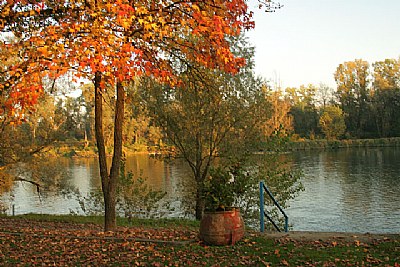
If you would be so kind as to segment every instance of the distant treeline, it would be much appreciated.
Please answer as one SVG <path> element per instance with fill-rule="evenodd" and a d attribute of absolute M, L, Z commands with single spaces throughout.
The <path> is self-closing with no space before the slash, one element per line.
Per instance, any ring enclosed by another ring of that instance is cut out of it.
<path fill-rule="evenodd" d="M 323 84 L 302 86 L 295 88 L 283 88 L 270 86 L 268 82 L 261 83 L 265 97 L 270 106 L 268 115 L 270 119 L 265 122 L 265 137 L 278 131 L 290 137 L 291 143 L 288 149 L 334 148 L 341 147 L 398 146 L 400 134 L 400 61 L 395 59 L 387 59 L 371 64 L 362 60 L 349 61 L 339 65 L 334 75 L 337 83 L 336 89 Z M 86 145 L 78 151 L 86 151 L 89 156 L 97 151 L 86 147 L 94 147 L 95 142 L 94 129 L 93 84 L 86 84 L 81 87 L 83 93 L 79 97 L 57 96 L 46 94 L 41 98 L 34 113 L 26 116 L 25 121 L 8 129 L 4 128 L 2 132 L 3 140 L 10 138 L 10 143 L 20 142 L 22 146 L 50 143 L 54 141 L 69 142 L 81 142 Z M 142 88 L 138 86 L 127 89 L 127 99 L 123 137 L 126 148 L 131 151 L 162 151 L 168 148 L 165 132 L 157 125 L 152 113 L 146 105 L 146 88 Z M 106 146 L 112 151 L 113 135 L 113 106 L 115 99 L 113 95 L 104 95 L 105 104 L 103 113 L 104 133 Z M 59 153 L 72 155 L 76 152 L 56 147 Z"/>
<path fill-rule="evenodd" d="M 318 86 L 311 85 L 285 89 L 285 97 L 290 103 L 290 113 L 293 119 L 293 131 L 295 139 L 318 139 L 322 138 L 333 139 L 342 139 L 387 138 L 400 136 L 400 59 L 388 59 L 376 62 L 371 65 L 367 62 L 362 60 L 349 61 L 339 65 L 334 74 L 337 85 L 336 90 L 322 84 Z"/>

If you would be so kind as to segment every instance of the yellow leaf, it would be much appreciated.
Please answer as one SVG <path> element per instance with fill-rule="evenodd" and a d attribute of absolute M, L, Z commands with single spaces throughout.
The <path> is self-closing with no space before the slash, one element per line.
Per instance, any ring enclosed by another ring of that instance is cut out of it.
<path fill-rule="evenodd" d="M 193 4 L 192 6 L 193 10 L 197 11 L 198 13 L 200 10 L 200 9 L 197 5 Z"/>

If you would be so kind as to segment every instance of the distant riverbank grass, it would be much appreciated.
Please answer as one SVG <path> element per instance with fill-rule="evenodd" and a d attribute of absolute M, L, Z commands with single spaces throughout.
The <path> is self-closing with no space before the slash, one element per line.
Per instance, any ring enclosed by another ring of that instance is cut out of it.
<path fill-rule="evenodd" d="M 334 140 L 327 140 L 323 139 L 315 140 L 302 140 L 289 142 L 287 145 L 287 150 L 291 151 L 298 150 L 328 149 L 349 148 L 361 148 L 384 147 L 400 147 L 400 137 L 392 138 L 368 139 L 356 139 Z"/>
<path fill-rule="evenodd" d="M 102 217 L 32 215 L 26 215 L 15 217 L 0 217 L 0 262 L 8 266 L 89 266 L 246 266 L 399 266 L 400 261 L 399 250 L 400 240 L 398 235 L 367 235 L 363 236 L 349 235 L 347 239 L 333 236 L 321 239 L 318 233 L 313 233 L 312 238 L 303 239 L 291 234 L 276 236 L 270 233 L 263 234 L 248 231 L 244 239 L 232 246 L 220 246 L 213 247 L 207 246 L 198 240 L 198 223 L 186 220 L 159 219 L 145 220 L 134 220 L 129 227 L 118 228 L 118 232 L 110 233 L 101 233 L 101 227 L 93 224 L 101 221 Z"/>

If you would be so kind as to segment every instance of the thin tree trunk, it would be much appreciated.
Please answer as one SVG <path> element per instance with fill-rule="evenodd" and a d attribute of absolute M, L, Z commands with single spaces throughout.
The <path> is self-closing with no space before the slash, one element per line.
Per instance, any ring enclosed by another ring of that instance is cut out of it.
<path fill-rule="evenodd" d="M 111 168 L 110 173 L 107 193 L 109 193 L 105 199 L 105 210 L 106 214 L 105 219 L 105 231 L 113 231 L 116 227 L 116 212 L 115 208 L 116 198 L 116 189 L 118 181 L 121 163 L 122 153 L 122 135 L 124 116 L 124 89 L 121 83 L 117 82 L 117 98 L 115 107 L 114 130 L 114 149 Z"/>
<path fill-rule="evenodd" d="M 104 138 L 103 131 L 103 98 L 100 86 L 101 79 L 101 75 L 98 71 L 95 76 L 95 84 L 94 82 L 95 88 L 95 132 L 98 151 L 99 157 L 100 175 L 102 179 L 102 182 L 107 180 L 108 175 L 106 157 Z"/>
<path fill-rule="evenodd" d="M 102 185 L 102 190 L 104 198 L 104 202 L 107 202 L 108 190 L 108 170 L 107 166 L 104 140 L 103 127 L 103 101 L 102 90 L 100 86 L 101 78 L 101 73 L 97 72 L 96 71 L 94 83 L 95 91 L 95 130 L 96 142 L 98 150 L 98 154 L 100 174 Z M 109 214 L 105 211 L 105 218 Z M 106 226 L 105 229 L 107 231 Z"/>
<path fill-rule="evenodd" d="M 101 178 L 105 209 L 104 226 L 104 231 L 113 231 L 116 227 L 116 216 L 115 203 L 116 187 L 118 179 L 122 153 L 122 131 L 124 107 L 124 91 L 121 83 L 117 83 L 117 98 L 115 110 L 114 144 L 114 151 L 110 173 L 109 176 L 107 166 L 106 157 L 102 118 L 103 114 L 103 103 L 102 90 L 100 86 L 101 78 L 101 73 L 97 72 L 95 76 L 94 86 L 95 84 L 95 131 L 99 158 L 100 174 Z"/>
<path fill-rule="evenodd" d="M 203 197 L 203 182 L 197 182 L 196 197 L 195 216 L 196 220 L 200 220 L 202 219 L 205 207 L 205 201 Z"/>

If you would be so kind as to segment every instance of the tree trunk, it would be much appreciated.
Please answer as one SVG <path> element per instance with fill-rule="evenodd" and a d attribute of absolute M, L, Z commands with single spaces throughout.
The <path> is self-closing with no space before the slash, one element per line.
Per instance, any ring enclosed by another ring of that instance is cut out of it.
<path fill-rule="evenodd" d="M 85 143 L 84 147 L 87 148 L 89 145 L 88 137 L 87 133 L 87 129 L 85 127 L 84 132 L 84 139 Z"/>
<path fill-rule="evenodd" d="M 196 184 L 196 197 L 195 202 L 196 200 L 195 211 L 195 216 L 196 220 L 200 220 L 202 219 L 205 208 L 204 189 L 204 181 L 209 171 L 209 169 L 211 165 L 211 161 L 213 157 L 213 151 L 212 150 L 207 160 L 206 161 L 205 166 L 202 170 L 201 167 L 204 163 L 201 159 L 201 155 L 200 152 L 197 158 L 198 159 L 195 164 L 191 164 L 192 170 L 195 178 Z M 185 158 L 186 159 L 189 163 L 189 158 Z"/>
<path fill-rule="evenodd" d="M 98 150 L 98 154 L 100 174 L 102 185 L 102 189 L 104 200 L 106 213 L 105 211 L 105 218 L 110 217 L 109 215 L 108 208 L 106 208 L 109 201 L 108 194 L 108 169 L 106 159 L 105 147 L 103 131 L 103 101 L 102 90 L 100 86 L 101 78 L 101 73 L 97 72 L 96 71 L 94 83 L 95 89 L 95 128 L 96 142 Z M 108 231 L 107 226 L 106 228 L 107 223 L 105 223 L 105 231 Z M 109 220 L 105 219 L 105 222 Z"/>
<path fill-rule="evenodd" d="M 116 225 L 116 214 L 115 207 L 116 189 L 118 181 L 120 171 L 122 152 L 123 136 L 122 138 L 124 115 L 124 109 L 125 93 L 122 85 L 119 81 L 117 84 L 117 98 L 115 106 L 114 129 L 114 150 L 112 160 L 112 165 L 111 165 L 108 188 L 108 206 L 105 201 L 105 209 L 106 213 L 105 220 L 105 231 L 111 231 L 115 229 Z M 107 216 L 107 211 L 109 212 L 109 216 Z"/>
<path fill-rule="evenodd" d="M 203 182 L 197 182 L 196 196 L 196 200 L 195 215 L 196 220 L 200 220 L 202 219 L 205 207 L 205 201 L 203 197 Z"/>
<path fill-rule="evenodd" d="M 106 157 L 102 118 L 103 114 L 103 101 L 102 90 L 100 86 L 101 78 L 101 73 L 97 72 L 95 75 L 94 86 L 95 84 L 95 131 L 98 151 L 100 172 L 105 209 L 104 226 L 104 231 L 113 231 L 116 227 L 116 216 L 115 203 L 116 187 L 118 179 L 122 153 L 122 131 L 124 107 L 124 91 L 121 83 L 117 83 L 117 99 L 115 109 L 114 145 L 114 152 L 112 160 L 112 166 L 109 175 L 107 166 Z"/>

